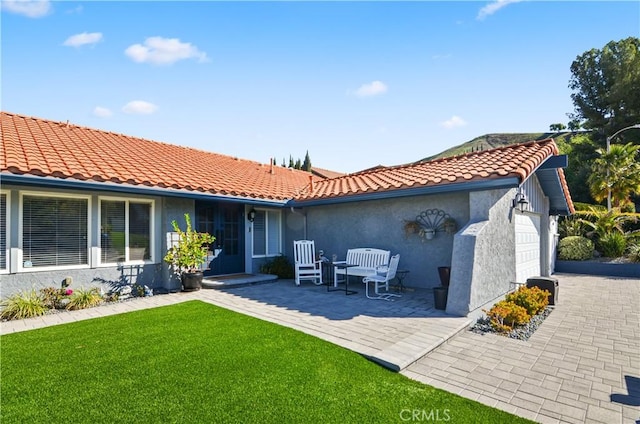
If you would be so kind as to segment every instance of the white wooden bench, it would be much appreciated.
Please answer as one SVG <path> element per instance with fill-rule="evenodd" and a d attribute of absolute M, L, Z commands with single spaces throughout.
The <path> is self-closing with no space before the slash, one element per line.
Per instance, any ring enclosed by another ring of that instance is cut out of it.
<path fill-rule="evenodd" d="M 340 282 L 343 282 L 345 274 L 349 276 L 356 276 L 365 277 L 376 273 L 376 268 L 380 266 L 388 266 L 390 258 L 390 251 L 372 248 L 356 248 L 347 250 L 346 260 L 334 262 L 334 264 L 353 264 L 357 266 L 346 268 L 342 268 L 334 267 L 334 287 Z M 337 276 L 342 276 L 341 281 Z"/>

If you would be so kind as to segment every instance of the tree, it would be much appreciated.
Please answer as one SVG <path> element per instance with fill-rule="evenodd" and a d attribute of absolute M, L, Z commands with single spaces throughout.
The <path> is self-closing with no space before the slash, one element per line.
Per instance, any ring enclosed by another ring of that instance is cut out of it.
<path fill-rule="evenodd" d="M 600 145 L 604 144 L 605 135 L 613 134 L 616 130 L 640 122 L 640 38 L 630 37 L 619 41 L 611 41 L 601 49 L 592 49 L 577 57 L 570 68 L 572 74 L 569 84 L 575 112 L 569 117 L 581 121 L 584 128 L 600 131 Z M 633 135 L 631 131 L 627 136 Z"/>
<path fill-rule="evenodd" d="M 554 123 L 556 124 L 551 124 L 549 128 L 550 128 L 550 131 L 555 132 L 559 132 L 567 128 L 564 124 L 560 123 Z"/>
<path fill-rule="evenodd" d="M 636 159 L 640 146 L 628 143 L 624 145 L 616 144 L 611 145 L 609 152 L 603 149 L 597 149 L 596 151 L 599 157 L 594 160 L 592 166 L 592 174 L 588 177 L 588 182 L 591 194 L 596 201 L 602 201 L 607 199 L 609 189 L 611 192 L 612 206 L 619 208 L 626 206 L 632 203 L 630 198 L 633 193 L 640 193 L 640 163 Z"/>
<path fill-rule="evenodd" d="M 300 170 L 302 165 L 301 164 L 301 160 L 298 158 L 295 163 L 294 168 Z"/>
<path fill-rule="evenodd" d="M 581 128 L 581 124 L 579 120 L 577 119 L 573 119 L 569 121 L 567 125 L 568 129 L 572 132 L 574 132 L 580 129 Z"/>
<path fill-rule="evenodd" d="M 289 168 L 294 168 L 294 161 L 292 155 L 290 155 L 289 164 Z"/>
<path fill-rule="evenodd" d="M 311 170 L 311 162 L 308 151 L 307 151 L 305 156 L 304 161 L 302 165 L 302 170 L 304 170 L 310 172 Z"/>

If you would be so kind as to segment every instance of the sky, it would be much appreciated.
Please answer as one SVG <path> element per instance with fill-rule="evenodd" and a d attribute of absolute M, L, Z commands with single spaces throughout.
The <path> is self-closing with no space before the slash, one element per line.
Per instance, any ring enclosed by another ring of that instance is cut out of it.
<path fill-rule="evenodd" d="M 484 134 L 504 132 L 546 132 L 553 123 L 566 123 L 573 108 L 569 86 L 571 62 L 584 52 L 631 36 L 640 37 L 640 1 L 529 1 L 297 2 L 187 2 L 147 1 L 129 2 L 19 1 L 1 0 L 1 107 L 3 111 L 79 125 L 268 163 L 275 156 L 278 165 L 300 158 L 308 151 L 313 166 L 341 172 L 354 172 L 379 165 L 397 165 L 425 158 Z"/>

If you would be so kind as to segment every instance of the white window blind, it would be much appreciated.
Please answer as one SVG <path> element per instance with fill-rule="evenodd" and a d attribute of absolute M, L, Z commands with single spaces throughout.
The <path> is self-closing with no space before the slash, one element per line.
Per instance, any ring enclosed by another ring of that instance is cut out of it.
<path fill-rule="evenodd" d="M 23 200 L 22 245 L 23 252 L 24 268 L 37 267 L 80 265 L 88 264 L 88 199 L 62 198 L 24 195 Z"/>
<path fill-rule="evenodd" d="M 7 195 L 3 192 L 0 196 L 0 270 L 7 270 L 7 214 L 6 210 L 7 206 Z"/>
<path fill-rule="evenodd" d="M 253 256 L 274 256 L 281 253 L 281 211 L 273 211 L 257 210 L 253 225 Z"/>

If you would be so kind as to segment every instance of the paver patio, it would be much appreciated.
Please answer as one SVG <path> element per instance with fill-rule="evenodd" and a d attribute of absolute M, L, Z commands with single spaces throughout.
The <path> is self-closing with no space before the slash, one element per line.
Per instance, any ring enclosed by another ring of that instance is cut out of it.
<path fill-rule="evenodd" d="M 491 334 L 481 335 L 467 331 L 463 331 L 401 372 L 406 376 L 542 423 L 640 423 L 640 280 L 563 274 L 558 276 L 560 287 L 558 305 L 532 337 L 527 341 L 519 341 Z"/>
<path fill-rule="evenodd" d="M 560 293 L 555 309 L 529 341 L 518 341 L 495 335 L 479 335 L 465 330 L 471 321 L 466 318 L 452 317 L 434 309 L 432 292 L 425 290 L 408 291 L 403 298 L 393 302 L 367 300 L 361 284 L 354 286 L 360 293 L 346 297 L 343 292 L 327 292 L 325 287 L 303 284 L 300 288 L 287 280 L 266 284 L 150 297 L 86 310 L 50 315 L 34 319 L 1 323 L 1 334 L 198 299 L 262 319 L 297 329 L 360 353 L 411 378 L 540 422 L 599 423 L 640 423 L 640 280 L 570 275 L 559 275 Z"/>

